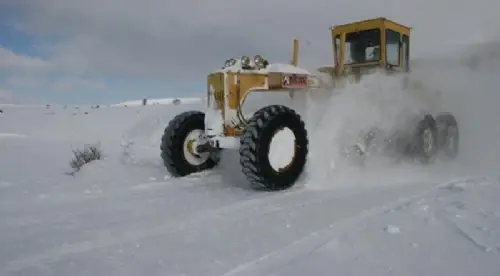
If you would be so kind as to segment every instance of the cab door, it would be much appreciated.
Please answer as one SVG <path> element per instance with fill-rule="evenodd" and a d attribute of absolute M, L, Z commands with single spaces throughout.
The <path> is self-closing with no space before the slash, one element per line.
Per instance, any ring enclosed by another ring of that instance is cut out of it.
<path fill-rule="evenodd" d="M 385 61 L 388 71 L 403 71 L 405 64 L 404 60 L 402 57 L 402 37 L 400 33 L 391 29 L 386 29 L 385 37 L 386 41 L 385 40 L 386 48 L 386 61 Z"/>
<path fill-rule="evenodd" d="M 410 70 L 410 64 L 409 56 L 410 58 L 410 53 L 409 46 L 410 48 L 409 38 L 407 35 L 403 34 L 401 38 L 401 51 L 400 49 L 401 54 L 400 57 L 402 61 L 402 70 L 405 72 L 409 72 Z"/>

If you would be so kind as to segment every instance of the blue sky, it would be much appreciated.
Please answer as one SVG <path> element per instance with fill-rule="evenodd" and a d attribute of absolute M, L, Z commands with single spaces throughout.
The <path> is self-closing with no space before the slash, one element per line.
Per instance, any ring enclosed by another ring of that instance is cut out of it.
<path fill-rule="evenodd" d="M 0 87 L 2 91 L 8 91 L 18 98 L 30 101 L 58 103 L 93 104 L 112 103 L 130 99 L 151 98 L 194 96 L 204 93 L 205 87 L 202 81 L 191 83 L 187 82 L 186 85 L 172 84 L 157 77 L 137 76 L 121 76 L 117 74 L 92 74 L 88 72 L 76 74 L 60 72 L 38 72 L 34 73 L 0 68 Z M 30 35 L 4 22 L 0 26 L 0 47 L 14 55 L 38 58 L 44 60 L 50 59 L 51 55 L 49 48 L 60 41 L 55 39 L 36 35 Z"/>
<path fill-rule="evenodd" d="M 95 104 L 113 103 L 131 99 L 204 95 L 206 74 L 219 68 L 227 58 L 261 54 L 272 62 L 288 62 L 291 56 L 291 42 L 293 37 L 301 39 L 299 64 L 309 69 L 332 64 L 331 45 L 328 28 L 332 25 L 370 18 L 384 16 L 413 27 L 411 52 L 414 57 L 445 49 L 444 45 L 479 41 L 499 35 L 500 26 L 497 12 L 500 8 L 498 0 L 457 1 L 447 0 L 349 0 L 256 0 L 250 1 L 202 0 L 0 0 L 0 96 L 5 95 L 54 103 Z"/>

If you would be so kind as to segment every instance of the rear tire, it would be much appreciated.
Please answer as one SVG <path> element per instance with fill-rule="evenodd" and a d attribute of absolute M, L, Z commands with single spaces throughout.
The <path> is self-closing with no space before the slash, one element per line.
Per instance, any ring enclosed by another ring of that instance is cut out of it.
<path fill-rule="evenodd" d="M 428 164 L 432 163 L 435 159 L 438 150 L 437 137 L 437 125 L 435 119 L 430 115 L 425 115 L 423 119 L 419 121 L 415 130 L 414 142 L 413 147 L 413 155 L 416 160 L 423 164 Z"/>
<path fill-rule="evenodd" d="M 204 118 L 205 114 L 199 111 L 187 111 L 175 116 L 168 125 L 165 130 L 161 140 L 161 157 L 165 166 L 171 175 L 175 177 L 180 177 L 213 168 L 219 163 L 219 156 L 215 153 L 203 153 L 196 155 L 189 152 L 186 147 L 186 142 L 187 138 L 196 138 L 193 136 L 203 133 L 205 128 Z"/>
<path fill-rule="evenodd" d="M 281 105 L 272 105 L 258 110 L 249 121 L 240 142 L 240 163 L 244 174 L 251 184 L 253 188 L 260 190 L 275 191 L 287 189 L 293 186 L 302 173 L 305 167 L 308 151 L 308 137 L 304 123 L 301 118 L 296 112 L 289 108 Z M 294 147 L 294 152 L 291 163 L 279 170 L 275 170 L 271 164 L 269 156 L 270 147 L 272 139 L 277 132 L 284 128 L 290 129 L 294 136 L 295 140 Z"/>
<path fill-rule="evenodd" d="M 459 150 L 459 131 L 458 124 L 455 118 L 452 114 L 448 113 L 442 113 L 437 115 L 436 119 L 438 131 L 439 158 L 447 161 L 455 159 L 457 157 Z"/>

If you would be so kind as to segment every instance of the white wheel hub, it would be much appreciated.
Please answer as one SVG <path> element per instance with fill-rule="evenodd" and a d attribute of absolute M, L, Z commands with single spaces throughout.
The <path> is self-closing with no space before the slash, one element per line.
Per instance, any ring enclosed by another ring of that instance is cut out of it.
<path fill-rule="evenodd" d="M 194 166 L 200 165 L 207 161 L 210 155 L 210 152 L 197 153 L 196 148 L 203 135 L 203 130 L 197 129 L 190 132 L 186 137 L 183 144 L 183 153 L 185 158 L 188 163 Z"/>
<path fill-rule="evenodd" d="M 294 134 L 291 129 L 285 128 L 276 132 L 274 136 L 271 141 L 269 149 L 269 156 L 268 156 L 270 164 L 274 170 L 279 172 L 280 170 L 284 169 L 291 164 L 294 159 L 295 155 L 295 138 Z"/>

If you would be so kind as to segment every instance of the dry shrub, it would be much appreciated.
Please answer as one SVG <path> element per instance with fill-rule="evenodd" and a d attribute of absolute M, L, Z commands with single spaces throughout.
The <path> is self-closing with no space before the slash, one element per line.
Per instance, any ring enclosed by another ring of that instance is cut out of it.
<path fill-rule="evenodd" d="M 72 149 L 74 157 L 70 162 L 71 169 L 72 167 L 74 172 L 68 173 L 72 175 L 77 172 L 86 164 L 96 160 L 101 160 L 103 156 L 102 151 L 99 146 L 95 145 L 85 145 L 83 149 Z"/>

